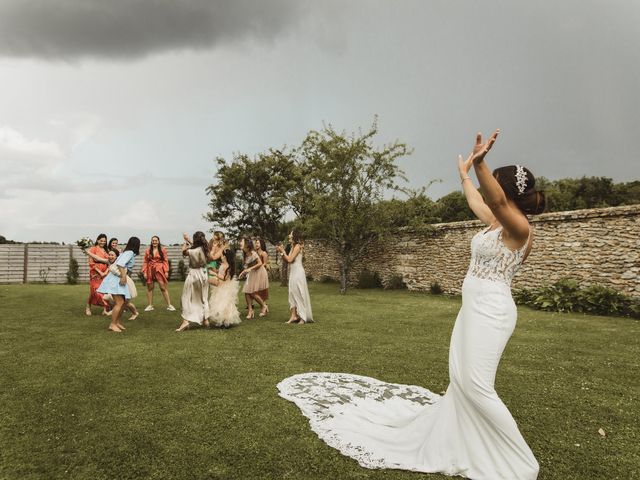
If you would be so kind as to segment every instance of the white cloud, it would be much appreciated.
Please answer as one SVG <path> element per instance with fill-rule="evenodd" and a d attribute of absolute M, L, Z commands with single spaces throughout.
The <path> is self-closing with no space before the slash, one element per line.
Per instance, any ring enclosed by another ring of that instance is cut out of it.
<path fill-rule="evenodd" d="M 28 172 L 34 168 L 39 170 L 43 169 L 48 170 L 59 165 L 64 158 L 63 151 L 60 146 L 54 142 L 28 138 L 20 132 L 8 126 L 0 126 L 0 161 L 4 169 L 11 168 L 12 171 L 17 168 Z"/>

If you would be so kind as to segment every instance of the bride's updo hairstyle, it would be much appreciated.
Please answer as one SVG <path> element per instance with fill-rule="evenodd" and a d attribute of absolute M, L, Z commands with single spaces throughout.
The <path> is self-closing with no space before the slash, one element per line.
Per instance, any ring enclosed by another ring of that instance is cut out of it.
<path fill-rule="evenodd" d="M 524 214 L 531 215 L 536 215 L 544 212 L 546 204 L 544 193 L 535 189 L 535 178 L 531 172 L 525 167 L 518 165 L 512 165 L 498 168 L 493 171 L 493 175 L 501 186 L 507 198 L 511 199 Z"/>

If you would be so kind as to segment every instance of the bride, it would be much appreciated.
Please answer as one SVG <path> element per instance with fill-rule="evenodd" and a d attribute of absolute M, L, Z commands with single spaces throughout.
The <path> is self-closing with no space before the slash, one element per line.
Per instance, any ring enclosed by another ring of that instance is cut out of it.
<path fill-rule="evenodd" d="M 537 478 L 539 466 L 510 413 L 494 389 L 495 374 L 503 351 L 515 327 L 517 314 L 510 290 L 511 280 L 532 249 L 532 233 L 526 214 L 540 214 L 544 209 L 544 194 L 535 190 L 535 178 L 529 170 L 519 165 L 498 168 L 492 174 L 484 159 L 499 135 L 497 129 L 486 143 L 478 133 L 473 151 L 466 160 L 459 156 L 459 170 L 464 193 L 472 211 L 488 227 L 474 235 L 471 244 L 471 262 L 462 287 L 462 305 L 452 332 L 449 355 L 450 384 L 442 397 L 422 387 L 387 383 L 372 378 L 340 373 L 306 373 L 287 378 L 278 384 L 281 396 L 297 404 L 310 420 L 311 428 L 328 444 L 368 468 L 391 468 L 425 472 L 437 472 L 480 480 L 517 479 L 532 480 Z M 474 187 L 468 173 L 473 165 L 485 198 Z"/>

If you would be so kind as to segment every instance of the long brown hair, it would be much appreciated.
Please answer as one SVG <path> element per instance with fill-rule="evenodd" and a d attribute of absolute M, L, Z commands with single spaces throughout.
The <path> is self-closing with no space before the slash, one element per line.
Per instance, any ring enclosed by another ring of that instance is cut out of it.
<path fill-rule="evenodd" d="M 208 243 L 206 239 L 206 235 L 201 231 L 196 231 L 193 235 L 193 241 L 191 249 L 201 248 L 206 258 L 208 258 L 209 252 L 209 247 Z"/>
<path fill-rule="evenodd" d="M 155 235 L 151 237 L 152 241 L 154 237 L 158 239 L 158 244 L 157 248 L 159 256 L 161 261 L 164 261 L 164 255 L 162 249 L 162 245 L 160 239 L 157 235 Z M 151 258 L 153 255 L 153 245 L 149 245 L 149 252 Z"/>

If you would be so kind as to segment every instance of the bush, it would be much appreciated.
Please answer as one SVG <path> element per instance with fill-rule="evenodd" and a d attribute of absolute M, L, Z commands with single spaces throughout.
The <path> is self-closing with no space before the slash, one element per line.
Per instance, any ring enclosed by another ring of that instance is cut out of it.
<path fill-rule="evenodd" d="M 439 295 L 443 293 L 443 290 L 440 284 L 436 281 L 435 281 L 430 284 L 430 293 L 434 295 Z"/>
<path fill-rule="evenodd" d="M 74 258 L 70 258 L 69 264 L 69 268 L 66 274 L 67 283 L 73 285 L 77 284 L 79 276 L 79 266 L 78 262 Z"/>
<path fill-rule="evenodd" d="M 331 277 L 331 276 L 324 274 L 320 276 L 319 282 L 322 283 L 336 283 L 336 280 Z"/>
<path fill-rule="evenodd" d="M 177 269 L 178 277 L 181 281 L 185 281 L 188 273 L 187 265 L 186 267 L 184 260 L 181 259 L 178 263 Z"/>
<path fill-rule="evenodd" d="M 51 268 L 52 267 L 48 267 L 44 268 L 41 268 L 39 271 L 39 276 L 42 282 L 43 283 L 47 284 L 48 282 L 48 275 L 50 274 Z"/>
<path fill-rule="evenodd" d="M 168 270 L 167 279 L 169 282 L 172 276 L 173 272 L 173 270 L 172 262 L 169 258 L 168 261 Z"/>
<path fill-rule="evenodd" d="M 563 279 L 555 283 L 532 289 L 521 289 L 514 292 L 514 298 L 517 303 L 527 305 L 540 310 L 563 312 L 578 312 L 591 314 L 604 315 L 629 316 L 640 319 L 640 300 L 630 297 L 610 288 L 599 285 L 592 285 L 582 288 L 576 280 L 568 279 Z"/>
<path fill-rule="evenodd" d="M 367 269 L 361 270 L 358 280 L 357 287 L 363 289 L 382 288 L 382 283 L 377 272 L 371 272 Z"/>
<path fill-rule="evenodd" d="M 142 271 L 140 271 L 137 273 L 137 277 L 140 282 L 144 285 L 146 285 L 146 279 Z"/>
<path fill-rule="evenodd" d="M 407 287 L 403 279 L 402 275 L 396 274 L 389 278 L 385 285 L 385 289 L 406 289 Z"/>

